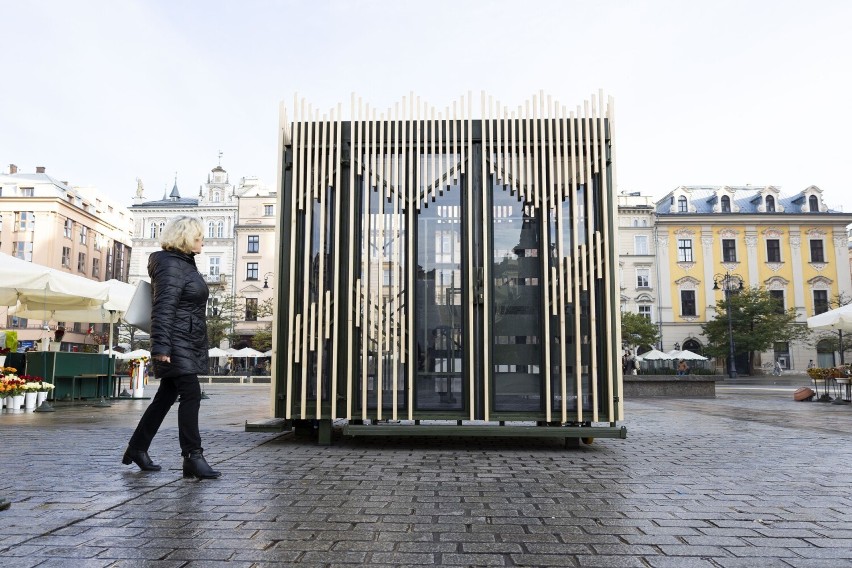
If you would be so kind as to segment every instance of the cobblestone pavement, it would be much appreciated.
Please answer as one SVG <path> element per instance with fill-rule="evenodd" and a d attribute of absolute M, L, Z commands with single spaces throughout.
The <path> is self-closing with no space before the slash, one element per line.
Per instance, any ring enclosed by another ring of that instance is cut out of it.
<path fill-rule="evenodd" d="M 117 401 L 107 410 L 80 405 L 49 413 L 0 414 L 0 496 L 13 501 L 10 509 L 0 513 L 0 566 L 245 566 L 579 566 L 665 568 L 792 567 L 807 568 L 852 566 L 852 407 L 791 401 L 795 381 L 718 385 L 716 399 L 637 399 L 626 402 L 628 440 L 601 439 L 572 451 L 551 440 L 345 439 L 336 436 L 334 445 L 325 448 L 291 434 L 245 433 L 244 421 L 268 417 L 269 385 L 206 385 L 211 397 L 202 407 L 202 431 L 208 460 L 225 474 L 220 480 L 182 480 L 174 409 L 150 452 L 164 471 L 149 474 L 119 463 L 122 451 L 147 401 Z"/>

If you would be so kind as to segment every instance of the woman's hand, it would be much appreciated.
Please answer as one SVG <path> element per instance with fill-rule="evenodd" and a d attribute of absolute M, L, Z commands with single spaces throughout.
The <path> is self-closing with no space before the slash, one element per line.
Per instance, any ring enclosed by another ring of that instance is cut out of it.
<path fill-rule="evenodd" d="M 168 355 L 157 355 L 153 356 L 154 360 L 163 362 L 170 363 L 170 356 Z"/>

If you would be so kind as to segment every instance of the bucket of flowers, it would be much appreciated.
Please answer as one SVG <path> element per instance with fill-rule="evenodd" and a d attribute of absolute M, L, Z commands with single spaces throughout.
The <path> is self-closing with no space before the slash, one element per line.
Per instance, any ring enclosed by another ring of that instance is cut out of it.
<path fill-rule="evenodd" d="M 16 370 L 14 368 L 6 367 L 0 381 L 3 385 L 5 401 L 5 406 L 7 410 L 19 410 L 24 401 L 23 389 L 25 382 L 15 374 Z"/>
<path fill-rule="evenodd" d="M 26 375 L 20 375 L 19 378 L 24 381 L 23 390 L 25 399 L 24 402 L 24 408 L 28 410 L 33 410 L 47 397 L 47 391 L 54 386 L 49 383 L 45 383 L 42 377 Z M 43 392 L 45 397 L 39 400 L 39 394 Z"/>

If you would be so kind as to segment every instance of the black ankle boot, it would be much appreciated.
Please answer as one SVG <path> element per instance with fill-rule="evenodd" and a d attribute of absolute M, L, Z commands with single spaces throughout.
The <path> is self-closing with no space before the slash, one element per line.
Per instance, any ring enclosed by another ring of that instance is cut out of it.
<path fill-rule="evenodd" d="M 200 479 L 214 479 L 220 477 L 221 472 L 213 470 L 205 460 L 202 449 L 190 451 L 188 456 L 184 457 L 183 464 L 183 476 L 186 478 L 194 477 Z"/>
<path fill-rule="evenodd" d="M 161 471 L 161 466 L 153 463 L 147 452 L 148 451 L 136 450 L 128 447 L 123 455 L 122 464 L 127 465 L 134 463 L 143 471 Z"/>

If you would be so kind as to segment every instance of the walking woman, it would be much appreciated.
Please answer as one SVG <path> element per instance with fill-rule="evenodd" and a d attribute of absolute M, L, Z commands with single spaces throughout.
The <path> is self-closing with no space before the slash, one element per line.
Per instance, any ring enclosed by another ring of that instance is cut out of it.
<path fill-rule="evenodd" d="M 155 374 L 160 380 L 159 389 L 143 415 L 125 451 L 122 462 L 125 466 L 133 462 L 144 471 L 158 471 L 162 468 L 153 462 L 148 454 L 149 447 L 170 408 L 180 395 L 178 414 L 179 441 L 183 457 L 183 476 L 204 479 L 218 478 L 221 474 L 209 466 L 204 457 L 198 423 L 201 393 L 198 375 L 207 372 L 208 346 L 206 323 L 206 305 L 209 293 L 208 286 L 196 267 L 194 256 L 202 252 L 203 228 L 199 218 L 188 216 L 178 216 L 166 224 L 161 236 L 162 250 L 149 255 L 148 270 L 152 285 L 151 350 Z"/>

